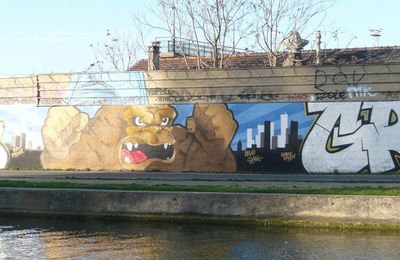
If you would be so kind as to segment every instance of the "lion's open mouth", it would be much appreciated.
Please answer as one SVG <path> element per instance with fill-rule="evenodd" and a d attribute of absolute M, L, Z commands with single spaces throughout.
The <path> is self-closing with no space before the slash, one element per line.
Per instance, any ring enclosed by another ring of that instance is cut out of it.
<path fill-rule="evenodd" d="M 154 158 L 164 160 L 170 160 L 174 153 L 174 147 L 171 143 L 167 143 L 155 146 L 150 145 L 146 144 L 141 144 L 129 142 L 122 145 L 121 154 L 123 162 L 130 164 L 139 164 L 149 159 Z"/>

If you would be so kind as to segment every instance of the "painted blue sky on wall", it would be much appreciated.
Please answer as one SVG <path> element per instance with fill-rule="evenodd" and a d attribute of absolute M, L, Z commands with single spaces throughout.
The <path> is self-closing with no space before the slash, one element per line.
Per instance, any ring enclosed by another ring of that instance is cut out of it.
<path fill-rule="evenodd" d="M 267 121 L 275 122 L 275 134 L 280 135 L 280 115 L 287 113 L 289 123 L 293 120 L 298 122 L 298 134 L 304 137 L 315 118 L 315 116 L 306 117 L 305 112 L 304 103 L 260 103 L 256 104 L 229 104 L 228 107 L 233 113 L 234 117 L 238 124 L 238 128 L 231 145 L 232 149 L 236 150 L 238 141 L 241 140 L 244 147 L 247 141 L 247 128 L 253 128 L 253 135 L 257 134 L 257 125 L 260 125 Z M 40 131 L 45 119 L 47 115 L 48 107 L 20 107 L 0 106 L 0 120 L 5 121 L 5 131 L 2 140 L 5 143 L 11 143 L 14 136 L 25 133 L 33 143 L 35 147 L 42 147 L 41 135 Z M 175 123 L 186 127 L 186 118 L 193 115 L 193 105 L 175 105 L 178 113 Z M 82 112 L 87 112 L 92 119 L 96 112 L 101 106 L 84 106 L 79 108 Z"/>
<path fill-rule="evenodd" d="M 305 111 L 305 103 L 256 103 L 254 104 L 229 104 L 228 107 L 233 113 L 234 117 L 238 124 L 238 128 L 234 138 L 231 144 L 232 149 L 236 150 L 238 141 L 241 140 L 243 145 L 245 146 L 247 139 L 247 129 L 252 127 L 254 136 L 257 132 L 257 125 L 262 125 L 266 121 L 274 122 L 276 136 L 280 134 L 280 118 L 282 114 L 288 114 L 288 121 L 297 121 L 299 130 L 298 135 L 304 137 L 315 119 L 315 116 L 306 116 Z M 186 118 L 192 115 L 193 109 L 193 105 L 175 105 L 178 112 L 178 116 L 175 123 L 185 126 Z"/>
<path fill-rule="evenodd" d="M 247 141 L 247 129 L 249 128 L 253 129 L 253 138 L 257 132 L 257 125 L 263 125 L 265 121 L 269 121 L 274 122 L 276 136 L 280 134 L 280 119 L 282 114 L 288 114 L 289 126 L 291 121 L 297 121 L 299 130 L 298 134 L 304 137 L 316 117 L 307 117 L 305 114 L 304 103 L 259 103 L 257 104 L 229 104 L 228 107 L 232 111 L 239 126 L 235 136 L 230 146 L 236 151 L 238 141 L 241 140 L 244 147 Z"/>

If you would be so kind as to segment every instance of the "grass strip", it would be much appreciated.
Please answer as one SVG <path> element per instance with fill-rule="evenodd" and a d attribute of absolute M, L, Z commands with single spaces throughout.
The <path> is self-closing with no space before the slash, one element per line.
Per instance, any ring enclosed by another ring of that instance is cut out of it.
<path fill-rule="evenodd" d="M 132 183 L 128 184 L 88 184 L 64 182 L 41 182 L 4 180 L 0 180 L 0 187 L 34 188 L 46 188 L 69 189 L 86 189 L 109 190 L 140 191 L 173 191 L 196 192 L 224 192 L 247 193 L 258 193 L 275 194 L 279 193 L 292 194 L 315 194 L 338 195 L 363 195 L 386 196 L 400 196 L 400 188 L 373 188 L 365 187 L 343 188 L 332 188 L 310 189 L 297 189 L 275 188 L 266 188 L 262 189 L 254 188 L 247 188 L 239 187 L 234 185 L 230 186 L 205 186 L 199 185 L 195 186 L 173 185 L 164 184 L 160 185 L 149 185 Z"/>

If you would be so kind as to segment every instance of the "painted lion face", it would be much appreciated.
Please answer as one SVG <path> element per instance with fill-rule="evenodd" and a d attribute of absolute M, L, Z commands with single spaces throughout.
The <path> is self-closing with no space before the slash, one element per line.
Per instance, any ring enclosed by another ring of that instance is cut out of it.
<path fill-rule="evenodd" d="M 129 106 L 123 113 L 123 117 L 129 125 L 125 128 L 126 136 L 120 143 L 119 154 L 120 162 L 124 169 L 137 170 L 145 170 L 151 163 L 156 161 L 166 163 L 170 163 L 174 160 L 175 154 L 175 139 L 172 133 L 173 129 L 172 125 L 177 114 L 174 108 L 166 105 L 162 106 Z"/>

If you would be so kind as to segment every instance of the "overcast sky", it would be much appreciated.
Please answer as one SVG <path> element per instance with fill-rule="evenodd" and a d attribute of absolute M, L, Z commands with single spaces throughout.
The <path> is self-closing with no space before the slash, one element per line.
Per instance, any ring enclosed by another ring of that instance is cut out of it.
<path fill-rule="evenodd" d="M 11 75 L 24 75 L 40 73 L 71 72 L 78 72 L 83 70 L 94 60 L 91 53 L 90 44 L 104 41 L 107 29 L 129 30 L 133 26 L 132 15 L 141 10 L 145 11 L 144 3 L 152 4 L 153 0 L 25 0 L 0 0 L 0 76 Z M 396 0 L 336 0 L 334 7 L 330 9 L 327 24 L 331 25 L 329 29 L 339 28 L 338 42 L 331 40 L 328 47 L 361 47 L 372 46 L 373 42 L 369 32 L 369 28 L 383 28 L 382 35 L 378 44 L 383 46 L 394 45 L 400 45 L 399 29 L 400 21 L 398 17 L 400 1 Z"/>

